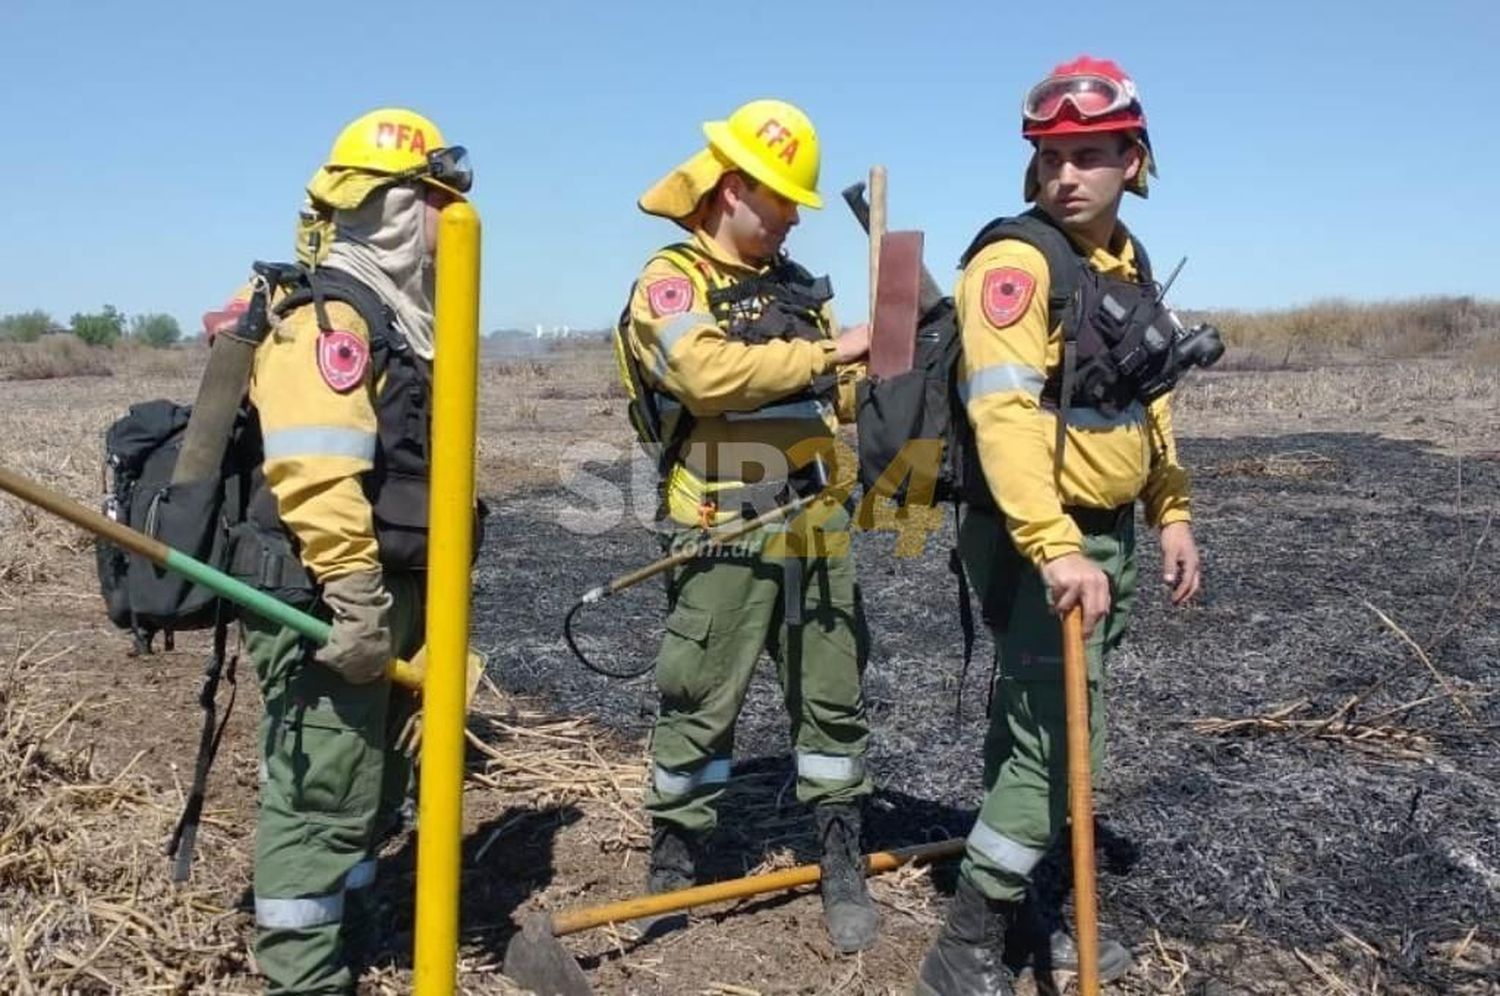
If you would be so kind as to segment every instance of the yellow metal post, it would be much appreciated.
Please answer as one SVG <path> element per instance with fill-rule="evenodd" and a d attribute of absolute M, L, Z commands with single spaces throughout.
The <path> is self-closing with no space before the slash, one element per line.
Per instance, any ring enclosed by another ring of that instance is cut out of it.
<path fill-rule="evenodd" d="M 479 300 L 480 220 L 471 204 L 458 202 L 443 209 L 439 225 L 436 271 L 434 388 L 426 640 L 429 660 L 423 688 L 424 713 L 421 766 L 415 926 L 414 988 L 418 996 L 451 996 L 455 992 L 458 933 L 467 650 L 470 613 L 470 557 L 473 521 Z"/>

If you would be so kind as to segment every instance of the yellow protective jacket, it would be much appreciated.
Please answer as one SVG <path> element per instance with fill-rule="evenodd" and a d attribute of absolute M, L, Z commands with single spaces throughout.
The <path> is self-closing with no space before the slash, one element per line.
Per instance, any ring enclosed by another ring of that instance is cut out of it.
<path fill-rule="evenodd" d="M 834 483 L 852 482 L 856 468 L 837 465 L 830 444 L 840 422 L 853 421 L 855 383 L 863 373 L 863 364 L 837 365 L 834 340 L 837 328 L 831 307 L 825 306 L 820 323 L 826 340 L 789 339 L 750 344 L 731 339 L 709 308 L 708 291 L 763 274 L 768 270 L 735 263 L 702 230 L 695 232 L 685 252 L 668 247 L 653 255 L 639 276 L 628 307 L 627 342 L 649 387 L 669 396 L 692 416 L 693 422 L 677 463 L 666 472 L 666 507 L 671 519 L 684 525 L 725 522 L 739 514 L 739 509 L 717 510 L 715 493 L 801 469 L 820 453 Z M 779 403 L 808 389 L 816 377 L 837 376 L 833 404 Z"/>
<path fill-rule="evenodd" d="M 381 566 L 372 507 L 360 477 L 373 468 L 378 439 L 373 363 L 369 358 L 370 331 L 355 309 L 342 301 L 330 300 L 325 304 L 330 325 L 359 339 L 365 346 L 364 372 L 355 385 L 337 391 L 321 373 L 318 353 L 320 330 L 312 304 L 297 307 L 284 316 L 256 351 L 248 398 L 258 412 L 264 448 L 263 474 L 274 497 L 279 518 L 299 543 L 301 561 L 317 582 L 360 571 L 378 570 Z"/>
<path fill-rule="evenodd" d="M 961 273 L 954 293 L 963 346 L 959 383 L 985 479 L 1018 550 L 1036 565 L 1082 549 L 1082 534 L 1063 506 L 1110 508 L 1141 499 L 1149 522 L 1157 526 L 1191 519 L 1188 476 L 1178 461 L 1168 394 L 1110 421 L 1091 409 L 1071 408 L 1060 474 L 1055 464 L 1056 414 L 1041 404 L 1042 384 L 1061 367 L 1063 339 L 1061 326 L 1048 328 L 1050 279 L 1045 256 L 1028 243 L 1005 238 L 978 251 Z M 1086 263 L 1100 273 L 1132 280 L 1137 277 L 1133 248 L 1122 227 L 1117 230 L 1116 249 L 1086 246 Z"/>

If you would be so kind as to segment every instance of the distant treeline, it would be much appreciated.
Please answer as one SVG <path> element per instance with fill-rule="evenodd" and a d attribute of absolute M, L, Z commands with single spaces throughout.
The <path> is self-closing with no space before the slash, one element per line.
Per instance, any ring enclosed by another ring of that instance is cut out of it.
<path fill-rule="evenodd" d="M 170 346 L 181 340 L 182 332 L 176 319 L 165 313 L 144 313 L 128 317 L 112 305 L 107 304 L 97 313 L 74 313 L 66 326 L 61 325 L 49 314 L 42 310 L 0 315 L 0 342 L 34 342 L 50 335 L 70 334 L 85 344 L 93 346 L 110 346 L 127 338 L 156 348 Z"/>

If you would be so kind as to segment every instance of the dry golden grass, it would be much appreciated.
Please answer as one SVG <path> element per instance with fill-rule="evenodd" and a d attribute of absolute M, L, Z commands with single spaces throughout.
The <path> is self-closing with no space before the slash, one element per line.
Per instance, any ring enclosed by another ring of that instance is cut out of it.
<path fill-rule="evenodd" d="M 112 691 L 100 690 L 69 701 L 49 687 L 52 666 L 78 649 L 50 633 L 11 654 L 0 653 L 0 753 L 9 761 L 0 767 L 0 992 L 60 996 L 78 993 L 210 993 L 226 996 L 263 991 L 251 958 L 252 922 L 242 903 L 253 843 L 247 813 L 212 808 L 206 813 L 191 880 L 182 886 L 168 883 L 161 848 L 182 806 L 181 791 L 145 775 L 147 746 L 118 768 L 97 759 L 98 740 L 118 735 L 107 721 Z M 502 696 L 492 688 L 473 703 L 469 739 L 477 749 L 470 757 L 465 801 L 472 826 L 504 810 L 513 819 L 577 807 L 586 812 L 589 828 L 617 850 L 642 846 L 647 831 L 638 813 L 645 772 L 645 758 L 621 756 L 618 743 L 586 721 L 555 719 Z M 470 941 L 460 950 L 460 992 L 522 994 L 500 974 L 491 954 Z M 385 963 L 362 978 L 361 993 L 410 993 L 411 968 Z M 220 758 L 218 805 L 226 800 L 221 785 L 233 758 Z M 504 825 L 493 830 L 473 862 L 504 835 Z"/>
<path fill-rule="evenodd" d="M 1224 363 L 1225 369 L 1280 367 L 1347 361 L 1412 358 L 1463 350 L 1479 350 L 1494 356 L 1500 336 L 1500 303 L 1465 297 L 1429 297 L 1395 302 L 1357 303 L 1340 300 L 1326 300 L 1295 308 L 1255 312 L 1213 311 L 1193 314 L 1193 320 L 1210 320 L 1222 330 L 1229 350 Z"/>
<path fill-rule="evenodd" d="M 0 342 L 0 381 L 47 380 L 76 377 L 142 377 L 169 376 L 183 370 L 200 368 L 206 356 L 203 347 L 193 344 L 167 349 L 160 349 L 129 341 L 106 347 L 90 346 L 70 335 L 54 335 L 29 343 Z"/>
<path fill-rule="evenodd" d="M 108 351 L 91 347 L 71 336 L 58 335 L 28 343 L 0 342 L 0 381 L 44 380 L 64 377 L 87 376 L 112 376 L 113 370 L 112 357 Z"/>

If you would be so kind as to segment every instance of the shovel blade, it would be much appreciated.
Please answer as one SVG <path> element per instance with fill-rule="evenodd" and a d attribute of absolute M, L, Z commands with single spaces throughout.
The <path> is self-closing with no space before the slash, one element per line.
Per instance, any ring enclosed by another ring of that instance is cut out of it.
<path fill-rule="evenodd" d="M 588 980 L 575 960 L 552 933 L 545 920 L 533 919 L 525 923 L 522 930 L 514 935 L 507 946 L 503 968 L 504 974 L 521 987 L 533 991 L 539 996 L 594 996 Z"/>

